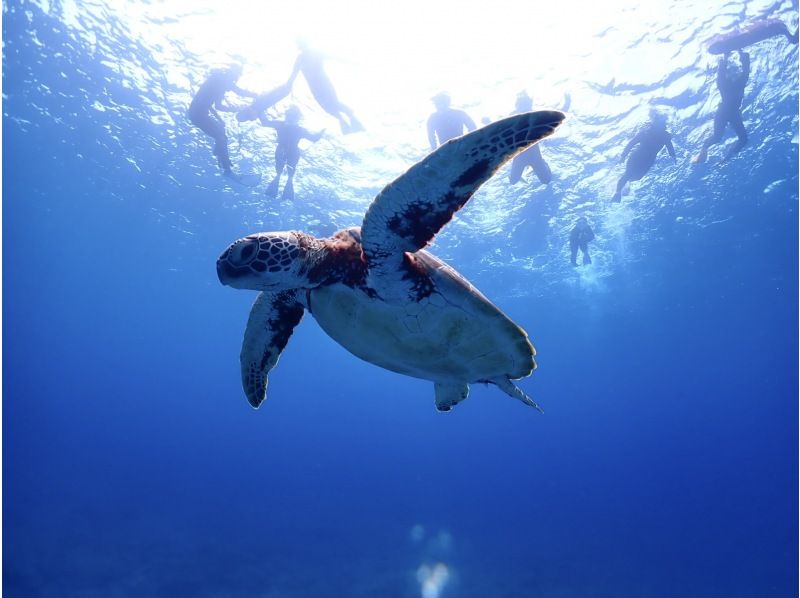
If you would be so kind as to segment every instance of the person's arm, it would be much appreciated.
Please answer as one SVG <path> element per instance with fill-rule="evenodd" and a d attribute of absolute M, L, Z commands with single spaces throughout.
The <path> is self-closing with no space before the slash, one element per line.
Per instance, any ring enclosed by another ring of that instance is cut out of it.
<path fill-rule="evenodd" d="M 739 56 L 742 66 L 742 76 L 745 81 L 749 78 L 750 70 L 750 57 L 748 53 L 741 50 L 738 51 Z"/>
<path fill-rule="evenodd" d="M 224 112 L 238 112 L 244 108 L 242 107 L 236 107 L 228 106 L 224 103 L 225 95 L 224 91 L 217 99 L 212 107 L 212 109 L 216 108 L 216 110 Z"/>
<path fill-rule="evenodd" d="M 727 67 L 728 53 L 725 53 L 720 60 L 718 65 L 716 82 L 718 87 L 720 88 L 725 85 L 726 79 Z"/>
<path fill-rule="evenodd" d="M 289 78 L 287 84 L 292 85 L 295 79 L 299 73 L 302 67 L 302 62 L 303 54 L 301 53 L 297 58 L 294 64 Z"/>
<path fill-rule="evenodd" d="M 643 131 L 639 131 L 628 143 L 624 149 L 621 156 L 620 161 L 624 161 L 627 157 L 630 152 L 633 148 L 633 147 L 639 143 L 643 134 Z"/>
<path fill-rule="evenodd" d="M 476 127 L 475 123 L 467 113 L 463 111 L 461 111 L 462 116 L 463 124 L 466 127 L 468 131 L 475 131 Z"/>
<path fill-rule="evenodd" d="M 258 97 L 257 93 L 245 90 L 239 87 L 234 83 L 229 90 L 232 91 L 238 95 L 242 97 L 249 97 L 254 99 Z"/>
<path fill-rule="evenodd" d="M 436 149 L 437 147 L 436 133 L 434 123 L 434 114 L 427 120 L 427 129 L 428 137 L 430 145 L 432 151 Z"/>
<path fill-rule="evenodd" d="M 325 128 L 317 133 L 311 133 L 307 130 L 303 128 L 302 131 L 302 137 L 309 140 L 313 142 L 317 142 L 323 135 L 325 131 Z"/>
<path fill-rule="evenodd" d="M 675 162 L 676 161 L 676 157 L 674 147 L 672 143 L 671 138 L 668 137 L 667 141 L 665 142 L 665 146 L 669 154 L 672 158 Z"/>
<path fill-rule="evenodd" d="M 562 112 L 567 112 L 569 109 L 571 105 L 571 96 L 569 92 L 565 92 L 564 97 L 564 101 L 563 105 L 561 109 Z"/>
<path fill-rule="evenodd" d="M 590 242 L 595 239 L 595 234 L 591 228 L 587 226 L 585 230 L 585 236 L 584 234 L 585 241 L 586 243 Z"/>
<path fill-rule="evenodd" d="M 277 129 L 283 124 L 281 121 L 274 121 L 267 119 L 265 114 L 259 114 L 259 121 L 262 126 L 269 127 Z"/>

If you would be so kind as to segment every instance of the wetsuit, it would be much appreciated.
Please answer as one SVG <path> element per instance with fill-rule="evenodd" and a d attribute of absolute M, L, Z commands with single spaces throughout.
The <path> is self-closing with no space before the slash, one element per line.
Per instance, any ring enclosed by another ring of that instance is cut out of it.
<path fill-rule="evenodd" d="M 517 183 L 521 178 L 525 168 L 530 166 L 542 184 L 549 184 L 552 179 L 552 173 L 549 166 L 542 156 L 539 144 L 535 144 L 514 158 L 512 162 L 509 174 L 509 182 L 513 184 Z"/>
<path fill-rule="evenodd" d="M 576 224 L 570 234 L 571 262 L 573 265 L 577 265 L 577 253 L 580 248 L 583 254 L 583 265 L 591 264 L 591 259 L 588 252 L 587 244 L 595 238 L 593 231 L 588 224 Z"/>
<path fill-rule="evenodd" d="M 301 153 L 298 147 L 300 140 L 304 138 L 316 142 L 322 137 L 322 132 L 312 134 L 304 128 L 294 123 L 283 121 L 270 121 L 261 117 L 261 124 L 276 129 L 278 140 L 275 152 L 275 162 L 276 176 L 268 187 L 267 193 L 272 196 L 276 195 L 280 177 L 285 167 L 288 176 L 283 195 L 284 199 L 293 199 L 293 178 Z"/>
<path fill-rule="evenodd" d="M 232 173 L 232 166 L 228 152 L 227 139 L 224 124 L 214 108 L 215 104 L 221 103 L 225 93 L 235 87 L 228 73 L 224 71 L 219 71 L 211 74 L 201 86 L 191 102 L 188 113 L 191 122 L 214 139 L 215 144 L 213 151 L 225 173 Z"/>
<path fill-rule="evenodd" d="M 750 72 L 750 59 L 748 53 L 739 51 L 743 70 L 739 73 L 730 73 L 727 64 L 727 56 L 723 57 L 718 67 L 716 83 L 721 96 L 721 101 L 714 118 L 713 132 L 710 137 L 705 140 L 697 161 L 704 161 L 708 148 L 722 140 L 726 126 L 730 125 L 737 135 L 738 139 L 731 147 L 726 157 L 729 158 L 738 151 L 746 144 L 748 137 L 742 120 L 741 109 L 746 85 Z"/>
<path fill-rule="evenodd" d="M 512 162 L 509 174 L 509 183 L 514 184 L 520 181 L 526 167 L 530 166 L 541 183 L 547 185 L 552 181 L 552 173 L 550 167 L 544 159 L 542 155 L 540 147 L 541 143 L 537 143 L 515 157 Z M 525 92 L 517 98 L 516 110 L 511 115 L 518 114 L 532 110 L 533 104 L 531 99 Z M 569 109 L 571 102 L 571 95 L 565 93 L 564 103 L 561 110 L 565 112 Z"/>
<path fill-rule="evenodd" d="M 442 110 L 438 110 L 429 117 L 427 124 L 429 142 L 432 150 L 453 138 L 461 136 L 465 128 L 469 131 L 474 131 L 476 127 L 474 122 L 465 111 L 449 108 Z"/>
<path fill-rule="evenodd" d="M 612 201 L 620 201 L 622 189 L 627 182 L 639 180 L 647 173 L 654 163 L 661 149 L 665 147 L 672 158 L 675 159 L 675 153 L 670 134 L 661 124 L 649 123 L 646 127 L 639 131 L 627 145 L 622 154 L 623 159 L 630 154 L 627 160 L 624 174 L 617 183 L 617 188 Z"/>
<path fill-rule="evenodd" d="M 323 63 L 324 59 L 322 54 L 308 49 L 303 49 L 297 59 L 293 71 L 293 77 L 298 71 L 302 73 L 313 96 L 322 109 L 339 120 L 343 133 L 350 133 L 363 130 L 363 126 L 354 115 L 351 109 L 340 101 L 330 79 L 324 69 Z M 346 114 L 347 120 L 342 116 Z"/>

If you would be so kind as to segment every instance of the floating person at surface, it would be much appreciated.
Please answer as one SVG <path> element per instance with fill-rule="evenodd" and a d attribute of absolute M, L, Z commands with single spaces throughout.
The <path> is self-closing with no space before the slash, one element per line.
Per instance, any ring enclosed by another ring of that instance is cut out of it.
<path fill-rule="evenodd" d="M 741 107 L 747 82 L 750 72 L 750 56 L 742 50 L 738 51 L 742 69 L 737 69 L 729 63 L 727 52 L 720 61 L 718 66 L 716 84 L 721 96 L 721 101 L 714 118 L 713 129 L 711 134 L 704 142 L 700 151 L 693 159 L 693 163 L 701 163 L 706 161 L 709 147 L 721 141 L 728 123 L 736 133 L 738 138 L 736 142 L 732 145 L 724 159 L 729 159 L 746 144 L 748 137 L 742 120 Z"/>
<path fill-rule="evenodd" d="M 323 67 L 324 55 L 310 48 L 305 41 L 301 40 L 297 43 L 300 53 L 293 68 L 292 79 L 296 76 L 297 72 L 302 72 L 313 96 L 319 105 L 327 112 L 339 120 L 342 132 L 346 134 L 365 130 L 363 126 L 353 113 L 351 109 L 339 100 L 333 85 Z"/>
<path fill-rule="evenodd" d="M 621 193 L 627 182 L 640 180 L 649 170 L 654 163 L 661 149 L 665 147 L 674 161 L 676 159 L 670 133 L 666 130 L 666 116 L 655 110 L 650 110 L 650 121 L 631 139 L 622 152 L 621 161 L 627 160 L 625 171 L 619 180 L 612 201 L 617 202 L 621 201 Z"/>
<path fill-rule="evenodd" d="M 319 141 L 325 130 L 315 133 L 311 133 L 299 125 L 301 114 L 299 109 L 295 105 L 287 109 L 284 121 L 271 121 L 262 115 L 260 119 L 261 125 L 277 129 L 278 141 L 275 152 L 275 163 L 276 175 L 269 185 L 266 192 L 269 197 L 277 197 L 280 178 L 285 168 L 288 176 L 282 195 L 283 200 L 294 200 L 293 179 L 301 153 L 298 146 L 301 139 L 305 138 L 313 142 Z"/>
<path fill-rule="evenodd" d="M 188 110 L 190 121 L 194 125 L 213 138 L 215 143 L 213 152 L 224 172 L 228 176 L 233 176 L 232 165 L 229 155 L 225 125 L 217 111 L 236 112 L 237 109 L 223 105 L 224 96 L 227 92 L 231 91 L 242 97 L 256 98 L 257 94 L 241 89 L 236 84 L 242 73 L 242 65 L 234 64 L 227 68 L 213 71 L 200 87 L 193 99 Z"/>
<path fill-rule="evenodd" d="M 450 108 L 451 100 L 449 94 L 442 92 L 432 97 L 432 101 L 437 109 L 427 120 L 427 131 L 431 150 L 435 150 L 439 146 L 452 139 L 460 136 L 466 131 L 474 131 L 476 127 L 474 122 L 464 110 Z"/>
<path fill-rule="evenodd" d="M 790 43 L 798 45 L 798 29 L 792 34 L 784 22 L 778 19 L 764 19 L 752 22 L 746 25 L 741 29 L 718 35 L 708 41 L 708 51 L 712 54 L 726 54 L 733 51 L 740 50 L 748 46 L 773 37 L 785 36 Z"/>
<path fill-rule="evenodd" d="M 571 262 L 573 266 L 577 266 L 577 255 L 579 248 L 583 255 L 583 265 L 592 264 L 589 254 L 587 244 L 593 240 L 595 236 L 585 217 L 580 217 L 571 231 L 569 239 L 571 254 Z"/>
<path fill-rule="evenodd" d="M 531 167 L 535 175 L 537 176 L 541 183 L 546 185 L 550 183 L 552 179 L 552 173 L 549 166 L 542 156 L 540 146 L 542 144 L 535 144 L 514 158 L 512 162 L 509 174 L 509 183 L 514 184 L 520 181 L 526 167 Z M 519 114 L 533 110 L 533 101 L 526 91 L 521 91 L 518 95 L 516 100 L 515 111 L 511 114 Z M 561 111 L 566 112 L 571 104 L 571 97 L 567 92 Z"/>

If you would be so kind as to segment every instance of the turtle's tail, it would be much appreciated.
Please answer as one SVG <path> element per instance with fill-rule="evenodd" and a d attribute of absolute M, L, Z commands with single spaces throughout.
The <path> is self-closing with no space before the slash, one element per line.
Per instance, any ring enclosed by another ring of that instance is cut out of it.
<path fill-rule="evenodd" d="M 532 399 L 519 388 L 506 376 L 491 379 L 488 381 L 494 384 L 502 391 L 508 395 L 519 400 L 525 404 L 538 410 L 539 412 L 544 413 L 544 410 Z"/>

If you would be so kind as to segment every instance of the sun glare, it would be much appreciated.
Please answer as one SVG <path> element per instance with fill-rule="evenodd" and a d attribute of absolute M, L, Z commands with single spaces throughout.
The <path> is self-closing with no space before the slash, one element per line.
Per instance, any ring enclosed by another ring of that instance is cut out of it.
<path fill-rule="evenodd" d="M 335 3 L 322 0 L 276 3 L 254 3 L 242 0 L 222 4 L 173 0 L 158 4 L 112 4 L 109 10 L 122 12 L 133 33 L 151 41 L 153 47 L 163 46 L 165 41 L 153 38 L 159 35 L 182 45 L 189 53 L 211 65 L 238 60 L 247 66 L 242 82 L 259 89 L 285 80 L 296 54 L 296 41 L 301 38 L 330 57 L 327 67 L 343 99 L 357 105 L 358 111 L 369 116 L 416 113 L 419 119 L 430 110 L 429 98 L 438 91 L 449 90 L 456 105 L 471 106 L 480 102 L 488 111 L 507 112 L 512 95 L 528 87 L 540 104 L 556 104 L 569 80 L 588 71 L 601 72 L 610 55 L 620 60 L 620 48 L 608 48 L 609 39 L 604 39 L 605 58 L 598 58 L 599 35 L 620 26 L 629 30 L 658 19 L 665 2 L 631 3 L 618 0 L 610 2 L 581 2 L 567 12 L 561 4 L 508 1 L 490 5 L 472 0 L 426 2 L 415 0 L 400 3 L 359 1 Z"/>

